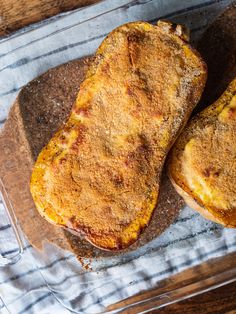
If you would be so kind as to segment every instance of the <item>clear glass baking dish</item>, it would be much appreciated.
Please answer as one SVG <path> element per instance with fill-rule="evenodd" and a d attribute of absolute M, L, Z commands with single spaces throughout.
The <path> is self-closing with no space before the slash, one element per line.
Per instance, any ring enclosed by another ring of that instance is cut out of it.
<path fill-rule="evenodd" d="M 107 258 L 84 259 L 83 263 L 91 265 L 92 270 L 84 270 L 74 255 L 51 244 L 45 244 L 43 251 L 39 251 L 30 245 L 17 218 L 16 208 L 22 204 L 13 202 L 9 193 L 10 187 L 6 177 L 2 177 L 0 172 L 1 179 L 0 240 L 1 257 L 0 262 L 0 292 L 1 300 L 0 307 L 1 313 L 49 313 L 53 312 L 64 313 L 96 313 L 100 312 L 113 313 L 144 313 L 207 291 L 236 280 L 236 232 L 231 229 L 224 229 L 215 224 L 206 221 L 187 207 L 182 210 L 179 216 L 161 236 L 135 251 Z M 75 59 L 93 54 L 102 39 L 116 26 L 134 20 L 144 20 L 155 23 L 160 17 L 184 24 L 191 29 L 192 43 L 196 42 L 211 21 L 229 5 L 235 2 L 230 0 L 212 1 L 177 1 L 172 0 L 164 1 L 147 0 L 143 1 L 115 1 L 110 0 L 85 8 L 60 15 L 39 24 L 32 25 L 10 36 L 0 40 L 0 82 L 1 86 L 0 101 L 0 123 L 4 123 L 11 105 L 21 87 L 38 75 L 53 67 Z M 17 176 L 14 166 L 15 159 L 10 152 L 6 152 L 7 160 L 0 168 L 8 168 L 8 175 Z M 23 197 L 25 186 L 15 186 L 19 199 Z"/>

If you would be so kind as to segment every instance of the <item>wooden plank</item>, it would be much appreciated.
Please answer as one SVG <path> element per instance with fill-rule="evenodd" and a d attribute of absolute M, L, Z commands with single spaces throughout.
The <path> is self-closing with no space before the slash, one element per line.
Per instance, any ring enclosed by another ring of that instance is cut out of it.
<path fill-rule="evenodd" d="M 200 295 L 195 297 L 193 297 L 175 304 L 166 307 L 155 311 L 151 311 L 150 314 L 236 314 L 236 282 L 228 285 Z"/>
<path fill-rule="evenodd" d="M 94 3 L 99 2 L 98 0 L 0 0 L 0 36 L 6 35 L 16 30 L 28 25 L 32 23 L 38 22 L 45 19 L 55 15 L 59 13 L 78 8 L 83 6 L 90 5 Z"/>

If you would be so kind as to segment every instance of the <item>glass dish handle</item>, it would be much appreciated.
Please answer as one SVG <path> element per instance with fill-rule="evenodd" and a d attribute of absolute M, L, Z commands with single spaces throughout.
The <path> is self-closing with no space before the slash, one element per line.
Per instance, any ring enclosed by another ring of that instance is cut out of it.
<path fill-rule="evenodd" d="M 18 248 L 17 252 L 13 255 L 9 255 L 9 256 L 5 255 L 3 256 L 0 252 L 0 267 L 8 265 L 14 264 L 20 259 L 24 249 L 21 235 L 21 231 L 16 217 L 14 213 L 14 209 L 7 192 L 5 188 L 1 178 L 0 179 L 0 198 L 2 201 L 3 208 L 9 220 Z"/>

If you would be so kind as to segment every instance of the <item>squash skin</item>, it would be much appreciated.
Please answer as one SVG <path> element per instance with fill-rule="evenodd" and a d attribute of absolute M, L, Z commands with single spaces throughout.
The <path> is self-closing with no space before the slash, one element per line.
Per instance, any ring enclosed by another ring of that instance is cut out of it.
<path fill-rule="evenodd" d="M 127 247 L 135 241 L 144 228 L 148 225 L 157 202 L 161 171 L 168 151 L 200 98 L 206 79 L 206 66 L 197 52 L 188 45 L 179 25 L 175 27 L 167 22 L 159 22 L 157 27 L 144 22 L 133 22 L 121 26 L 110 33 L 100 46 L 82 84 L 68 121 L 53 137 L 39 155 L 32 173 L 30 187 L 33 198 L 39 213 L 50 222 L 68 229 L 83 236 L 94 245 L 105 250 L 119 250 Z"/>
<path fill-rule="evenodd" d="M 236 183 L 236 168 L 234 165 L 234 160 L 236 152 L 236 143 L 235 139 L 236 125 L 236 77 L 229 85 L 227 89 L 217 101 L 195 116 L 189 123 L 174 145 L 170 154 L 168 162 L 168 166 L 169 176 L 178 193 L 182 196 L 187 204 L 192 208 L 196 210 L 204 217 L 227 227 L 236 228 L 236 205 L 235 203 L 236 193 L 234 188 Z"/>

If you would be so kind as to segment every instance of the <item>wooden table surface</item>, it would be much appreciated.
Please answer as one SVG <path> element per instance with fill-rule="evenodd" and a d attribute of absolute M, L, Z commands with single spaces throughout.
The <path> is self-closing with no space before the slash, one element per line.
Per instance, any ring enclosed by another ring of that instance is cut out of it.
<path fill-rule="evenodd" d="M 37 22 L 55 15 L 59 13 L 74 9 L 91 4 L 98 2 L 98 0 L 0 0 L 0 36 L 8 34 L 11 32 L 33 23 Z"/>
<path fill-rule="evenodd" d="M 49 17 L 59 13 L 97 2 L 97 0 L 0 0 L 0 36 L 5 35 L 22 27 Z M 166 307 L 157 311 L 152 311 L 152 313 L 157 313 L 164 314 L 168 313 L 179 314 L 221 314 L 225 313 L 230 314 L 236 313 L 236 282 L 189 299 Z"/>
<path fill-rule="evenodd" d="M 231 314 L 236 313 L 236 282 L 233 283 L 228 285 L 223 286 L 219 288 L 186 300 L 176 303 L 155 311 L 149 313 L 156 314 Z"/>

